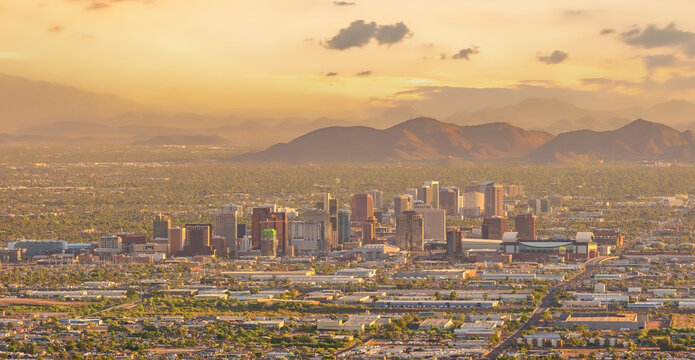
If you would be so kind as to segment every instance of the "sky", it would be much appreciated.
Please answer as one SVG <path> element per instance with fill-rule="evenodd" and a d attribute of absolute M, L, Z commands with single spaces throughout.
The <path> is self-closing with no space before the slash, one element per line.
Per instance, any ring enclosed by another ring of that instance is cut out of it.
<path fill-rule="evenodd" d="M 695 100 L 695 2 L 690 0 L 641 1 L 637 0 L 592 1 L 510 0 L 367 0 L 343 1 L 321 0 L 38 0 L 0 0 L 0 73 L 70 85 L 89 91 L 112 94 L 162 108 L 220 114 L 233 113 L 261 116 L 349 116 L 361 114 L 371 108 L 420 99 L 434 89 L 543 87 L 552 90 L 629 95 L 635 104 L 673 99 Z"/>

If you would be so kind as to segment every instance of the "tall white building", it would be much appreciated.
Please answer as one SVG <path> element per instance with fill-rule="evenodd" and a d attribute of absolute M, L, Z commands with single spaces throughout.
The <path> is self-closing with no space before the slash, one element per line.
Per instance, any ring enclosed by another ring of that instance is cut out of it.
<path fill-rule="evenodd" d="M 417 213 L 421 215 L 423 219 L 424 233 L 424 239 L 446 241 L 446 211 L 442 209 L 436 209 L 427 205 L 417 205 L 414 209 Z"/>
<path fill-rule="evenodd" d="M 215 219 L 214 234 L 226 238 L 226 245 L 228 249 L 236 249 L 237 229 L 237 221 L 238 207 L 235 205 L 226 205 L 222 207 L 220 212 L 216 214 Z"/>

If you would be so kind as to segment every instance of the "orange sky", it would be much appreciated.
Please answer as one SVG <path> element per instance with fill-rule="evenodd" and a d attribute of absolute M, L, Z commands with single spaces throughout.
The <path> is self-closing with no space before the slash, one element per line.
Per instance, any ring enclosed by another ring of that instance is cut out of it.
<path fill-rule="evenodd" d="M 695 26 L 695 2 L 687 0 L 656 1 L 559 1 L 473 0 L 469 1 L 371 0 L 339 5 L 330 0 L 245 0 L 0 0 L 0 73 L 73 85 L 86 90 L 114 94 L 164 108 L 215 113 L 231 112 L 267 116 L 309 116 L 358 114 L 364 109 L 397 92 L 427 85 L 467 87 L 504 87 L 528 80 L 550 81 L 556 86 L 578 89 L 597 89 L 597 83 L 581 79 L 598 78 L 613 91 L 647 97 L 682 98 L 694 100 L 695 74 Z M 356 20 L 374 24 L 374 33 L 365 43 L 340 50 L 330 48 L 331 39 Z M 379 42 L 378 31 L 403 22 L 409 34 Z M 453 57 L 463 49 L 469 49 L 468 59 Z M 657 34 L 643 33 L 650 24 L 654 24 Z M 557 49 L 558 57 L 548 57 Z"/>

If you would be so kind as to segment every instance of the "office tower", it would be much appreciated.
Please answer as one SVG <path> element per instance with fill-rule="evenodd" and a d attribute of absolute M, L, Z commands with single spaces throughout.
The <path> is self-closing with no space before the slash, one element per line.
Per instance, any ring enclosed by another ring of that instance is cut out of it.
<path fill-rule="evenodd" d="M 483 215 L 484 211 L 484 192 L 464 192 L 464 203 L 463 205 L 464 211 L 463 215 L 467 217 L 479 217 Z"/>
<path fill-rule="evenodd" d="M 446 214 L 451 216 L 455 216 L 459 214 L 460 203 L 459 202 L 459 189 L 455 187 L 444 187 L 439 192 L 439 208 L 446 210 Z"/>
<path fill-rule="evenodd" d="M 214 250 L 215 250 L 215 255 L 218 256 L 225 256 L 229 253 L 228 252 L 229 249 L 227 240 L 225 237 L 218 235 L 213 235 L 211 239 L 211 245 Z M 235 240 L 234 245 L 235 246 L 236 245 L 236 241 Z"/>
<path fill-rule="evenodd" d="M 520 240 L 536 240 L 535 215 L 528 213 L 516 215 L 515 220 L 515 227 L 518 234 Z"/>
<path fill-rule="evenodd" d="M 551 210 L 548 199 L 544 198 L 537 198 L 533 200 L 530 200 L 528 204 L 530 211 L 531 211 L 536 214 L 545 214 L 550 213 Z"/>
<path fill-rule="evenodd" d="M 169 252 L 171 255 L 175 255 L 182 251 L 184 247 L 185 243 L 185 228 L 176 227 L 168 229 L 169 248 Z"/>
<path fill-rule="evenodd" d="M 509 231 L 509 227 L 507 218 L 501 217 L 492 217 L 488 218 L 484 218 L 482 225 L 482 235 L 483 239 L 490 239 L 501 240 L 504 233 Z"/>
<path fill-rule="evenodd" d="M 277 208 L 275 204 L 270 205 L 265 205 L 253 208 L 252 211 L 251 227 L 252 233 L 252 249 L 260 249 L 260 245 L 261 235 L 262 230 L 261 223 L 267 221 L 271 216 L 271 214 L 275 212 Z"/>
<path fill-rule="evenodd" d="M 242 217 L 243 217 L 243 205 L 229 204 L 221 206 L 221 212 L 226 213 L 235 213 L 237 217 L 237 218 Z"/>
<path fill-rule="evenodd" d="M 439 181 L 429 180 L 430 181 L 425 181 L 425 185 L 428 185 L 432 190 L 432 202 L 430 203 L 434 209 L 440 208 L 440 186 Z"/>
<path fill-rule="evenodd" d="M 122 237 L 115 235 L 109 236 L 101 236 L 98 242 L 98 247 L 97 251 L 103 253 L 113 253 L 122 251 Z"/>
<path fill-rule="evenodd" d="M 321 201 L 319 201 L 317 208 L 322 210 L 328 213 L 329 211 L 330 205 L 330 201 L 332 198 L 330 194 L 331 193 L 320 193 L 319 196 L 320 194 Z"/>
<path fill-rule="evenodd" d="M 375 209 L 383 209 L 383 192 L 379 190 L 371 190 L 366 192 L 368 194 L 372 197 Z"/>
<path fill-rule="evenodd" d="M 429 185 L 424 185 L 418 186 L 417 191 L 418 196 L 417 200 L 421 201 L 424 204 L 429 205 L 433 205 L 434 196 L 433 193 L 433 188 Z"/>
<path fill-rule="evenodd" d="M 363 233 L 362 244 L 369 244 L 376 240 L 376 233 L 375 233 L 377 221 L 376 217 L 372 216 L 371 215 L 363 225 Z"/>
<path fill-rule="evenodd" d="M 374 216 L 374 204 L 371 195 L 365 193 L 363 194 L 357 194 L 353 196 L 351 204 L 351 222 L 356 223 L 363 224 L 370 217 Z"/>
<path fill-rule="evenodd" d="M 182 252 L 182 256 L 211 255 L 215 255 L 214 250 L 210 244 L 212 233 L 212 224 L 186 224 L 186 236 L 184 248 Z"/>
<path fill-rule="evenodd" d="M 505 215 L 504 208 L 504 188 L 500 185 L 498 185 L 493 182 L 489 182 L 484 184 L 485 188 L 484 197 L 485 198 L 484 205 L 484 211 L 485 217 L 503 216 Z"/>
<path fill-rule="evenodd" d="M 304 211 L 303 217 L 305 223 L 314 225 L 318 232 L 316 241 L 318 245 L 317 250 L 324 252 L 330 251 L 331 248 L 337 245 L 333 243 L 333 236 L 332 238 L 333 231 L 329 214 L 323 211 L 312 210 L 311 209 Z"/>
<path fill-rule="evenodd" d="M 459 228 L 454 230 L 447 231 L 447 237 L 446 241 L 447 245 L 447 256 L 451 258 L 457 257 L 461 257 L 463 255 L 462 242 L 464 238 L 464 234 Z"/>
<path fill-rule="evenodd" d="M 247 236 L 247 225 L 245 224 L 237 223 L 237 238 L 243 238 L 246 234 Z"/>
<path fill-rule="evenodd" d="M 330 234 L 332 246 L 337 246 L 338 240 L 338 204 L 337 199 L 329 199 L 329 213 L 331 228 L 331 234 Z"/>
<path fill-rule="evenodd" d="M 350 238 L 350 210 L 339 209 L 338 212 L 338 244 L 342 245 L 343 244 L 349 242 Z"/>
<path fill-rule="evenodd" d="M 508 185 L 506 189 L 506 196 L 511 198 L 520 197 L 524 197 L 525 195 L 524 185 Z"/>
<path fill-rule="evenodd" d="M 425 235 L 424 234 L 423 217 L 415 211 L 405 211 L 397 216 L 396 223 L 396 245 L 403 250 L 417 252 L 423 252 Z"/>
<path fill-rule="evenodd" d="M 446 211 L 442 209 L 436 209 L 428 205 L 416 205 L 414 209 L 416 212 L 422 216 L 424 229 L 424 235 L 425 239 L 443 241 L 446 239 Z"/>
<path fill-rule="evenodd" d="M 277 242 L 277 252 L 283 254 L 287 249 L 289 245 L 288 220 L 287 213 L 283 212 L 272 212 L 268 218 L 264 221 L 260 223 L 261 232 L 264 229 L 271 229 L 275 230 L 275 234 Z"/>
<path fill-rule="evenodd" d="M 394 197 L 394 215 L 396 216 L 402 212 L 411 210 L 413 206 L 413 197 L 410 195 L 398 195 Z"/>
<path fill-rule="evenodd" d="M 485 191 L 485 187 L 483 184 L 479 183 L 474 183 L 464 186 L 464 193 L 475 192 L 484 193 Z"/>
<path fill-rule="evenodd" d="M 405 190 L 405 194 L 410 195 L 414 201 L 419 199 L 418 194 L 418 189 L 416 188 L 409 188 Z"/>
<path fill-rule="evenodd" d="M 261 241 L 261 255 L 271 257 L 276 257 L 278 250 L 278 240 L 276 236 L 276 231 L 273 229 L 267 228 L 262 230 Z"/>
<path fill-rule="evenodd" d="M 215 215 L 215 221 L 214 234 L 226 238 L 226 249 L 236 250 L 237 228 L 237 211 L 236 206 L 231 205 L 227 205 L 222 207 L 220 212 Z"/>
<path fill-rule="evenodd" d="M 168 216 L 160 214 L 155 216 L 153 223 L 153 239 L 161 238 L 160 239 L 168 238 L 168 230 L 171 226 L 171 222 Z"/>

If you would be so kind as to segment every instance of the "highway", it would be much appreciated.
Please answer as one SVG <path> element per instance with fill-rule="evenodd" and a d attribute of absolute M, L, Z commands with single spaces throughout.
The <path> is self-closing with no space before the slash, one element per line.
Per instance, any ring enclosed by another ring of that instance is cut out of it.
<path fill-rule="evenodd" d="M 605 261 L 616 257 L 603 256 L 587 260 L 582 267 L 582 271 L 577 274 L 573 277 L 562 282 L 550 288 L 548 292 L 542 299 L 524 324 L 523 324 L 513 333 L 482 357 L 484 359 L 493 360 L 502 355 L 513 345 L 522 332 L 530 328 L 539 324 L 541 315 L 551 307 L 551 303 L 557 293 L 582 281 L 593 274 L 600 266 Z"/>

